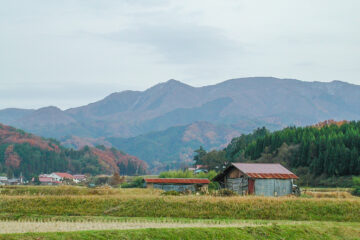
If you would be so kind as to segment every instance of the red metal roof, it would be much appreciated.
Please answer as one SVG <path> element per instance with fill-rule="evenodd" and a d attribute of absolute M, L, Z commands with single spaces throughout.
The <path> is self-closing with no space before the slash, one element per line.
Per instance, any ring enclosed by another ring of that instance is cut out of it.
<path fill-rule="evenodd" d="M 67 179 L 74 179 L 74 178 L 71 174 L 65 173 L 56 172 L 53 174 L 55 174 L 62 178 Z"/>
<path fill-rule="evenodd" d="M 180 178 L 158 178 L 154 179 L 144 179 L 146 183 L 166 183 L 183 184 L 208 184 L 211 182 L 207 179 L 198 179 Z"/>
<path fill-rule="evenodd" d="M 53 182 L 53 179 L 50 177 L 39 177 L 39 181 L 42 182 Z"/>
<path fill-rule="evenodd" d="M 42 183 L 62 183 L 59 181 L 54 181 L 53 178 L 49 177 L 39 177 L 39 181 Z M 34 178 L 31 180 L 34 181 Z"/>
<path fill-rule="evenodd" d="M 267 178 L 288 179 L 297 179 L 298 177 L 293 173 L 284 167 L 280 164 L 276 163 L 233 163 L 232 165 L 250 177 L 255 178 Z"/>

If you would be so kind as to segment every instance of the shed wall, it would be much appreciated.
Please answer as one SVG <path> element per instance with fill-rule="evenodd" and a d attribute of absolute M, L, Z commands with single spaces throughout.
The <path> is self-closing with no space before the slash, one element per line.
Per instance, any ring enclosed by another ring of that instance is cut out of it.
<path fill-rule="evenodd" d="M 255 195 L 262 196 L 282 196 L 287 195 L 292 193 L 292 184 L 291 179 L 255 179 Z"/>
<path fill-rule="evenodd" d="M 189 191 L 195 192 L 196 189 L 194 184 L 153 184 L 153 188 L 161 189 L 165 191 L 176 191 L 181 192 L 187 190 L 191 190 Z"/>
<path fill-rule="evenodd" d="M 241 177 L 243 178 L 231 178 L 227 179 L 226 184 L 226 188 L 238 193 L 238 194 L 243 195 L 247 194 L 248 190 L 248 180 L 249 179 Z"/>

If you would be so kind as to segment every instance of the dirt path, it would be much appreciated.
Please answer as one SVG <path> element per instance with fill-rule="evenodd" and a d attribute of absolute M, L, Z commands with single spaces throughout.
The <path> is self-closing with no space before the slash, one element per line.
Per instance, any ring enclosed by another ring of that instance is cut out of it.
<path fill-rule="evenodd" d="M 113 230 L 117 229 L 119 230 L 130 229 L 153 228 L 175 228 L 198 227 L 236 227 L 259 226 L 270 225 L 270 223 L 265 223 L 261 224 L 257 223 L 242 222 L 236 223 L 221 223 L 217 224 L 211 223 L 170 223 L 148 222 L 80 222 L 62 222 L 58 221 L 50 222 L 40 222 L 4 221 L 0 221 L 0 234 L 11 233 L 41 232 L 66 232 L 71 231 L 94 230 Z"/>

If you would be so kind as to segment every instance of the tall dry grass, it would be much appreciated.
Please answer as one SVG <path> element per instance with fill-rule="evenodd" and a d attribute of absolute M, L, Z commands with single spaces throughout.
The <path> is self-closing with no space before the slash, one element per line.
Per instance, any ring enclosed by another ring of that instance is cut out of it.
<path fill-rule="evenodd" d="M 321 192 L 309 191 L 304 191 L 303 194 L 306 197 L 323 198 L 343 198 L 341 199 L 350 198 L 355 198 L 351 193 L 343 191 L 325 192 L 326 191 Z"/>
<path fill-rule="evenodd" d="M 97 195 L 91 196 L 87 195 L 59 196 L 2 196 L 0 200 L 0 214 L 21 216 L 29 215 L 78 216 L 106 216 L 129 217 L 165 217 L 188 218 L 202 218 L 206 219 L 221 218 L 243 219 L 304 220 L 335 221 L 349 221 L 360 222 L 360 202 L 359 198 L 347 198 L 349 199 L 329 198 L 298 198 L 286 197 L 280 198 L 258 197 L 223 197 L 201 196 L 163 196 L 147 194 L 138 194 L 137 193 L 122 195 Z"/>

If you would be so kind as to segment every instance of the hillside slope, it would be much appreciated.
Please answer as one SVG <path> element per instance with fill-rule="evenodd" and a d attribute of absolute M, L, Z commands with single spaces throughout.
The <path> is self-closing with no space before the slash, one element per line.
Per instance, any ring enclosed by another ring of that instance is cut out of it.
<path fill-rule="evenodd" d="M 239 127 L 243 127 L 244 122 L 257 121 L 273 129 L 278 129 L 290 125 L 308 125 L 328 119 L 340 120 L 341 119 L 356 120 L 360 119 L 360 86 L 337 81 L 327 83 L 321 82 L 306 82 L 290 79 L 280 79 L 268 77 L 247 78 L 233 79 L 215 85 L 200 87 L 193 87 L 174 80 L 158 84 L 144 91 L 126 91 L 114 93 L 100 101 L 83 106 L 62 111 L 53 107 L 44 108 L 36 110 L 6 109 L 0 111 L 0 120 L 12 125 L 42 136 L 59 138 L 69 135 L 76 135 L 82 137 L 118 137 L 127 138 L 154 131 L 161 131 L 170 127 L 190 124 L 196 121 L 206 121 L 217 124 L 238 124 Z"/>
<path fill-rule="evenodd" d="M 80 150 L 67 149 L 63 147 L 55 140 L 42 138 L 25 132 L 15 128 L 0 124 L 0 173 L 4 173 L 17 176 L 21 173 L 27 178 L 40 173 L 47 173 L 57 171 L 68 171 L 76 173 L 87 173 L 94 174 L 107 173 L 111 174 L 115 171 L 130 174 L 145 173 L 147 168 L 147 164 L 135 157 L 124 153 L 112 148 L 111 149 L 103 147 L 95 148 L 85 147 Z"/>

